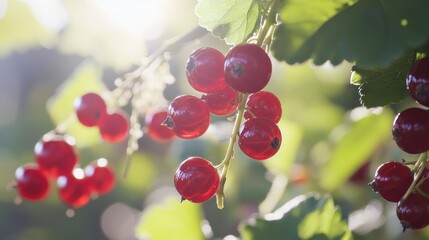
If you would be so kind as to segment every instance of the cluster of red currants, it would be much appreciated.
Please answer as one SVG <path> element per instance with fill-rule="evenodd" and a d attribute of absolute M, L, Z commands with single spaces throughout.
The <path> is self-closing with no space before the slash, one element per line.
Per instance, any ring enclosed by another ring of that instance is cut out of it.
<path fill-rule="evenodd" d="M 392 202 L 397 202 L 397 216 L 401 223 L 404 230 L 409 228 L 414 229 L 419 229 L 429 225 L 429 183 L 429 159 L 427 159 L 427 153 L 429 150 L 429 111 L 426 109 L 414 107 L 400 112 L 394 119 L 392 131 L 393 137 L 398 147 L 404 151 L 411 154 L 422 154 L 419 160 L 411 170 L 406 163 L 394 162 L 394 161 L 385 163 L 378 167 L 375 174 L 375 178 L 370 184 L 374 191 L 378 192 L 385 200 Z M 406 80 L 407 89 L 412 98 L 418 103 L 425 107 L 429 107 L 429 58 L 425 57 L 416 61 L 410 70 Z"/>
<path fill-rule="evenodd" d="M 188 59 L 186 66 L 186 76 L 191 87 L 202 93 L 201 98 L 190 95 L 182 95 L 175 98 L 169 105 L 166 119 L 163 124 L 172 130 L 176 136 L 186 139 L 196 138 L 204 134 L 210 125 L 210 115 L 225 116 L 233 113 L 238 110 L 236 118 L 239 122 L 237 134 L 239 147 L 244 154 L 255 160 L 265 160 L 276 154 L 281 144 L 282 138 L 280 130 L 277 125 L 280 119 L 282 112 L 280 101 L 273 93 L 261 90 L 268 84 L 271 77 L 272 67 L 271 61 L 265 50 L 255 44 L 246 43 L 232 47 L 225 57 L 220 51 L 213 48 L 201 48 L 193 52 Z M 183 200 L 199 203 L 209 200 L 218 190 L 221 180 L 217 168 L 209 161 L 201 157 L 190 157 L 181 163 L 174 176 L 174 183 Z M 241 120 L 244 116 L 245 121 L 241 125 Z"/>

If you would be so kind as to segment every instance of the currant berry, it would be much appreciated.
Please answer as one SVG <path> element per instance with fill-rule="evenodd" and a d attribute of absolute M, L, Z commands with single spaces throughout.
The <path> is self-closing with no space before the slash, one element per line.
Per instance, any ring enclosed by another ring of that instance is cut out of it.
<path fill-rule="evenodd" d="M 395 161 L 391 161 L 383 164 L 378 167 L 375 173 L 375 176 L 373 181 L 369 183 L 369 184 L 375 192 L 377 192 L 386 200 L 392 202 L 396 202 L 400 201 L 410 186 L 413 181 L 413 175 L 411 172 L 410 168 L 403 164 Z"/>
<path fill-rule="evenodd" d="M 416 192 L 412 192 L 407 198 L 402 201 L 398 202 L 397 208 L 396 210 L 397 216 L 401 223 L 403 227 L 403 231 L 409 228 L 414 229 L 420 229 L 426 227 L 429 223 L 429 218 L 427 217 L 429 214 L 429 201 L 424 197 L 420 194 Z"/>
<path fill-rule="evenodd" d="M 107 115 L 106 110 L 106 104 L 103 98 L 99 95 L 95 93 L 88 93 L 81 96 L 74 101 L 74 107 L 78 120 L 85 126 L 89 127 L 98 126 L 105 116 Z"/>
<path fill-rule="evenodd" d="M 115 180 L 116 182 L 114 171 L 110 165 L 109 165 L 107 159 L 101 158 L 84 168 L 85 176 L 88 180 L 90 187 L 91 191 L 97 194 L 101 195 L 109 193 L 113 189 L 115 185 Z"/>
<path fill-rule="evenodd" d="M 26 200 L 33 201 L 38 201 L 43 199 L 47 197 L 50 188 L 48 179 L 45 173 L 35 164 L 28 164 L 18 167 L 15 173 L 16 183 L 16 187 L 18 191 L 19 196 Z"/>
<path fill-rule="evenodd" d="M 75 166 L 78 161 L 78 158 L 73 146 L 75 141 L 70 137 L 65 137 L 56 135 L 42 138 L 35 146 L 34 150 L 35 154 L 35 160 L 39 165 L 40 169 L 46 173 L 48 177 L 52 178 L 56 178 L 61 175 L 66 175 L 71 173 Z"/>
<path fill-rule="evenodd" d="M 71 174 L 65 175 L 58 177 L 57 182 L 59 196 L 62 201 L 67 204 L 74 208 L 79 208 L 87 204 L 91 197 L 91 185 L 89 181 L 85 176 L 83 169 L 79 168 L 75 168 Z"/>
<path fill-rule="evenodd" d="M 416 61 L 409 72 L 406 80 L 407 88 L 410 94 L 415 101 L 429 108 L 429 57 L 425 57 Z"/>
<path fill-rule="evenodd" d="M 246 44 L 240 44 L 232 48 L 225 57 L 224 70 L 224 76 L 227 84 L 236 91 L 244 93 L 253 93 L 262 90 L 268 83 L 271 77 L 272 67 L 271 60 L 265 51 L 259 46 L 255 44 Z"/>
<path fill-rule="evenodd" d="M 226 85 L 223 73 L 224 55 L 216 49 L 206 47 L 208 48 L 201 48 L 193 52 L 190 56 L 187 61 L 186 68 L 186 76 L 190 85 L 196 90 L 201 92 L 208 93 L 216 92 L 222 90 Z"/>
<path fill-rule="evenodd" d="M 145 120 L 147 131 L 150 137 L 154 140 L 160 142 L 168 141 L 173 139 L 176 137 L 174 133 L 171 129 L 167 127 L 162 124 L 165 120 L 167 117 L 167 112 L 165 111 L 157 111 L 159 112 L 150 113 L 146 115 Z"/>
<path fill-rule="evenodd" d="M 188 200 L 195 203 L 199 203 L 204 202 L 212 198 L 218 189 L 220 180 L 219 175 L 215 167 L 207 160 L 203 158 L 199 157 L 190 157 L 181 163 L 178 168 L 175 174 L 174 179 L 174 183 L 175 187 L 179 193 L 182 197 L 182 200 Z"/>
<path fill-rule="evenodd" d="M 115 112 L 111 114 L 108 114 L 100 124 L 99 129 L 102 139 L 108 142 L 114 143 L 122 141 L 127 137 L 129 129 L 129 125 L 128 118 L 125 113 L 121 112 Z"/>
<path fill-rule="evenodd" d="M 220 116 L 224 116 L 233 113 L 237 108 L 240 102 L 240 98 L 238 92 L 227 86 L 223 90 L 213 93 L 204 93 L 201 98 L 207 105 L 209 109 L 212 114 Z"/>
<path fill-rule="evenodd" d="M 169 128 L 180 138 L 189 139 L 198 137 L 205 133 L 209 126 L 210 122 L 210 112 L 208 106 L 200 99 L 194 96 L 188 95 L 182 95 L 177 97 L 171 101 L 167 112 L 168 114 L 166 119 L 163 124 Z"/>
<path fill-rule="evenodd" d="M 256 160 L 264 160 L 269 158 L 276 154 L 279 149 L 281 145 L 282 137 L 281 132 L 277 125 L 273 122 L 269 120 L 262 118 L 253 118 L 244 122 L 244 124 L 240 127 L 238 143 L 241 150 L 249 157 Z"/>
<path fill-rule="evenodd" d="M 245 119 L 249 119 L 253 117 L 260 117 L 269 119 L 274 122 L 278 123 L 281 117 L 282 113 L 282 109 L 281 104 L 279 100 L 273 93 L 265 91 L 260 91 L 249 95 L 248 99 L 246 103 L 247 107 L 247 111 L 243 114 Z"/>
<path fill-rule="evenodd" d="M 422 153 L 429 150 L 429 112 L 423 109 L 417 108 L 408 108 L 397 115 L 394 120 L 393 125 L 392 133 L 395 141 L 399 148 L 408 153 L 413 154 Z"/>

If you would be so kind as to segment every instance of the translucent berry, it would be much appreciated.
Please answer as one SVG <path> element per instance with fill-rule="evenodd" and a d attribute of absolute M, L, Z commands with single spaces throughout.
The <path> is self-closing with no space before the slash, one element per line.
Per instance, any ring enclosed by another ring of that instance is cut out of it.
<path fill-rule="evenodd" d="M 279 149 L 281 145 L 282 137 L 281 132 L 277 125 L 273 122 L 267 119 L 261 118 L 253 118 L 244 122 L 239 131 L 239 136 L 238 143 L 241 150 L 249 157 L 256 160 L 264 160 L 269 158 L 276 154 Z"/>
<path fill-rule="evenodd" d="M 190 139 L 198 137 L 205 133 L 209 126 L 210 122 L 210 112 L 208 106 L 200 99 L 194 96 L 188 95 L 182 95 L 175 98 L 170 104 L 167 111 L 168 115 L 164 123 L 168 127 L 173 130 L 176 136 L 186 139 Z"/>
<path fill-rule="evenodd" d="M 171 129 L 167 127 L 162 124 L 165 120 L 167 117 L 167 112 L 165 111 L 157 111 L 159 112 L 155 112 L 147 114 L 145 118 L 145 122 L 147 130 L 147 132 L 152 139 L 156 141 L 161 142 L 168 141 L 173 139 L 176 137 L 174 133 Z"/>
<path fill-rule="evenodd" d="M 42 170 L 46 173 L 48 177 L 52 178 L 56 178 L 61 175 L 66 175 L 71 173 L 75 166 L 78 161 L 78 157 L 73 147 L 74 141 L 71 137 L 67 137 L 55 135 L 56 136 L 48 136 L 43 138 L 36 144 L 34 149 L 35 155 L 35 160 L 38 164 L 41 170 Z"/>
<path fill-rule="evenodd" d="M 225 57 L 224 72 L 225 81 L 230 87 L 239 92 L 246 93 L 254 93 L 263 89 L 268 83 L 271 77 L 272 67 L 271 60 L 265 51 L 259 46 L 255 44 L 246 44 L 240 44 L 232 48 Z"/>
<path fill-rule="evenodd" d="M 375 192 L 379 193 L 381 197 L 388 201 L 393 202 L 398 202 L 404 195 L 410 186 L 413 181 L 413 175 L 409 167 L 401 163 L 393 161 L 391 161 L 383 164 L 378 167 L 375 173 L 374 180 L 369 184 Z"/>
<path fill-rule="evenodd" d="M 34 201 L 38 201 L 43 199 L 47 197 L 50 188 L 48 179 L 45 173 L 35 164 L 28 164 L 18 167 L 15 173 L 16 183 L 16 187 L 18 191 L 19 196 L 25 200 Z"/>
<path fill-rule="evenodd" d="M 89 181 L 85 176 L 84 171 L 80 168 L 75 168 L 71 174 L 66 175 L 58 177 L 57 182 L 59 197 L 64 203 L 69 205 L 74 208 L 79 208 L 87 204 L 91 197 L 91 186 Z"/>
<path fill-rule="evenodd" d="M 227 86 L 223 90 L 213 93 L 204 93 L 201 98 L 207 105 L 209 109 L 212 114 L 220 116 L 224 116 L 233 113 L 237 108 L 240 102 L 240 98 L 238 92 Z"/>
<path fill-rule="evenodd" d="M 109 165 L 107 159 L 101 158 L 84 168 L 86 178 L 88 179 L 91 191 L 95 193 L 100 195 L 109 193 L 113 189 L 115 185 L 116 180 L 114 171 L 110 165 Z"/>
<path fill-rule="evenodd" d="M 121 112 L 115 112 L 111 114 L 108 114 L 100 124 L 99 129 L 102 139 L 106 141 L 107 142 L 111 142 L 113 143 L 122 141 L 128 136 L 129 126 L 128 117 L 125 113 Z"/>
<path fill-rule="evenodd" d="M 103 98 L 99 95 L 95 93 L 88 93 L 81 96 L 74 101 L 74 107 L 78 120 L 85 126 L 89 127 L 98 126 L 103 119 L 106 115 L 106 104 Z"/>
<path fill-rule="evenodd" d="M 174 183 L 177 190 L 182 197 L 182 200 L 188 200 L 195 203 L 199 203 L 204 202 L 212 198 L 218 189 L 220 180 L 219 175 L 215 167 L 207 160 L 203 158 L 199 157 L 190 157 L 181 163 L 176 172 L 174 178 Z"/>
<path fill-rule="evenodd" d="M 409 72 L 406 80 L 407 88 L 410 94 L 415 101 L 429 108 L 429 57 L 425 57 L 416 61 Z"/>
<path fill-rule="evenodd" d="M 247 110 L 244 114 L 244 119 L 249 119 L 253 117 L 260 117 L 269 119 L 274 122 L 278 123 L 281 117 L 282 113 L 282 109 L 281 104 L 279 100 L 273 93 L 265 91 L 260 91 L 249 95 L 246 105 Z"/>
<path fill-rule="evenodd" d="M 217 92 L 223 89 L 226 85 L 223 73 L 224 57 L 222 53 L 215 49 L 206 47 L 207 48 L 201 48 L 193 52 L 188 59 L 186 66 L 186 76 L 190 85 L 196 90 L 201 92 L 208 93 Z"/>
<path fill-rule="evenodd" d="M 417 108 L 408 108 L 397 115 L 394 120 L 393 125 L 392 131 L 393 137 L 395 141 L 399 148 L 408 153 L 413 154 L 421 153 L 425 152 L 429 150 L 429 112 L 423 109 Z"/>
<path fill-rule="evenodd" d="M 429 223 L 429 201 L 424 197 L 416 192 L 412 192 L 407 198 L 402 201 L 398 202 L 397 208 L 396 210 L 397 216 L 401 223 L 404 231 L 409 228 L 414 229 L 420 229 L 426 227 Z"/>

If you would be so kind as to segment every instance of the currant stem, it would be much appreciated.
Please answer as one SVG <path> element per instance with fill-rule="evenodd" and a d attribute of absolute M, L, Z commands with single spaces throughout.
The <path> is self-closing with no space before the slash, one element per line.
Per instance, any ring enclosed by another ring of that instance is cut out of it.
<path fill-rule="evenodd" d="M 418 171 L 412 183 L 400 201 L 402 201 L 406 199 L 415 189 L 418 182 L 422 175 L 426 165 L 426 160 L 428 156 L 428 152 L 425 152 L 420 155 L 414 168 L 415 168 L 419 169 L 416 171 Z"/>

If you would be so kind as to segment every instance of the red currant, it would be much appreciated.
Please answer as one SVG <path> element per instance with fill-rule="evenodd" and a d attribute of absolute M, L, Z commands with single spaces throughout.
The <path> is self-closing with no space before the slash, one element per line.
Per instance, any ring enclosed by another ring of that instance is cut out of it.
<path fill-rule="evenodd" d="M 226 85 L 223 73 L 224 55 L 216 49 L 206 47 L 208 48 L 201 48 L 193 52 L 188 59 L 186 66 L 186 76 L 190 85 L 196 90 L 201 92 L 210 93 L 219 91 L 223 89 Z"/>
<path fill-rule="evenodd" d="M 167 141 L 171 140 L 175 138 L 175 134 L 174 133 L 171 129 L 167 127 L 162 124 L 165 120 L 167 117 L 167 112 L 165 111 L 160 111 L 156 112 L 147 114 L 145 118 L 145 122 L 149 136 L 154 140 L 160 142 Z"/>
<path fill-rule="evenodd" d="M 396 116 L 393 123 L 393 127 L 392 131 L 394 139 L 399 148 L 408 153 L 413 154 L 422 153 L 429 150 L 429 112 L 423 109 L 417 108 L 410 108 L 403 111 Z"/>
<path fill-rule="evenodd" d="M 78 158 L 73 146 L 75 141 L 70 137 L 56 136 L 49 136 L 41 139 L 35 146 L 34 153 L 35 151 L 35 160 L 39 165 L 40 169 L 44 171 L 49 178 L 55 178 L 61 175 L 66 175 L 72 172 L 73 169 L 78 161 Z"/>
<path fill-rule="evenodd" d="M 199 203 L 204 202 L 212 198 L 218 189 L 220 180 L 219 175 L 215 167 L 207 160 L 203 158 L 199 157 L 190 157 L 181 163 L 176 172 L 174 178 L 174 184 L 177 190 L 182 197 L 182 200 L 188 200 L 195 203 Z"/>
<path fill-rule="evenodd" d="M 103 98 L 99 95 L 95 93 L 88 93 L 81 96 L 74 101 L 74 107 L 78 120 L 85 126 L 89 127 L 98 126 L 103 119 L 106 115 L 106 104 Z"/>
<path fill-rule="evenodd" d="M 16 182 L 16 186 L 19 194 L 23 199 L 31 201 L 38 201 L 43 199 L 47 197 L 50 188 L 48 179 L 44 172 L 35 164 L 27 164 L 17 168 L 15 174 Z"/>
<path fill-rule="evenodd" d="M 207 105 L 211 113 L 216 115 L 223 116 L 233 113 L 237 108 L 240 102 L 240 98 L 238 92 L 227 86 L 224 89 L 218 92 L 212 93 L 204 93 L 201 98 Z"/>
<path fill-rule="evenodd" d="M 86 178 L 88 179 L 91 191 L 100 195 L 109 193 L 115 186 L 115 176 L 114 171 L 108 163 L 107 159 L 101 158 L 89 165 L 84 169 Z"/>
<path fill-rule="evenodd" d="M 168 108 L 168 115 L 164 123 L 168 127 L 172 129 L 176 136 L 181 137 L 179 138 L 189 139 L 198 137 L 205 133 L 209 126 L 210 122 L 210 112 L 208 106 L 200 99 L 194 96 L 188 95 L 182 95 L 175 98 L 170 104 Z"/>
<path fill-rule="evenodd" d="M 108 114 L 100 124 L 99 129 L 102 139 L 106 141 L 107 142 L 111 142 L 113 143 L 122 141 L 127 137 L 129 129 L 129 125 L 128 118 L 125 113 L 121 112 L 114 112 L 116 113 Z"/>
<path fill-rule="evenodd" d="M 264 160 L 269 158 L 276 154 L 279 149 L 281 145 L 282 137 L 281 132 L 277 125 L 273 122 L 269 120 L 262 118 L 253 118 L 244 122 L 239 131 L 239 137 L 238 142 L 239 146 L 243 153 L 244 153 L 251 158 L 257 160 Z"/>
<path fill-rule="evenodd" d="M 249 95 L 248 99 L 246 103 L 247 107 L 247 111 L 243 114 L 245 119 L 249 119 L 253 117 L 260 117 L 267 118 L 276 123 L 278 123 L 282 115 L 282 111 L 281 104 L 279 100 L 273 93 L 265 91 L 260 91 Z"/>
<path fill-rule="evenodd" d="M 374 180 L 369 184 L 373 189 L 374 191 L 379 193 L 385 200 L 392 202 L 398 202 L 404 195 L 410 186 L 413 181 L 413 175 L 411 172 L 410 168 L 403 164 L 395 161 L 390 161 L 379 166 L 376 170 Z"/>
<path fill-rule="evenodd" d="M 87 204 L 91 197 L 91 187 L 90 183 L 86 177 L 85 178 L 84 172 L 81 168 L 77 168 L 70 174 L 58 177 L 57 182 L 59 196 L 62 201 L 67 204 L 74 208 L 78 208 L 83 206 Z"/>
<path fill-rule="evenodd" d="M 424 197 L 416 192 L 412 192 L 407 198 L 402 201 L 398 202 L 397 208 L 396 210 L 397 216 L 401 223 L 404 231 L 409 228 L 414 229 L 420 229 L 426 227 L 429 223 L 429 201 Z"/>
<path fill-rule="evenodd" d="M 255 44 L 241 44 L 234 47 L 229 51 L 225 57 L 224 70 L 224 75 L 226 83 L 238 92 L 247 93 L 253 93 L 262 90 L 268 83 L 271 77 L 272 67 L 271 60 L 265 51 L 259 46 Z"/>
<path fill-rule="evenodd" d="M 410 94 L 414 100 L 423 105 L 429 107 L 429 57 L 425 57 L 416 61 L 412 67 L 408 75 L 406 80 L 407 88 Z"/>

